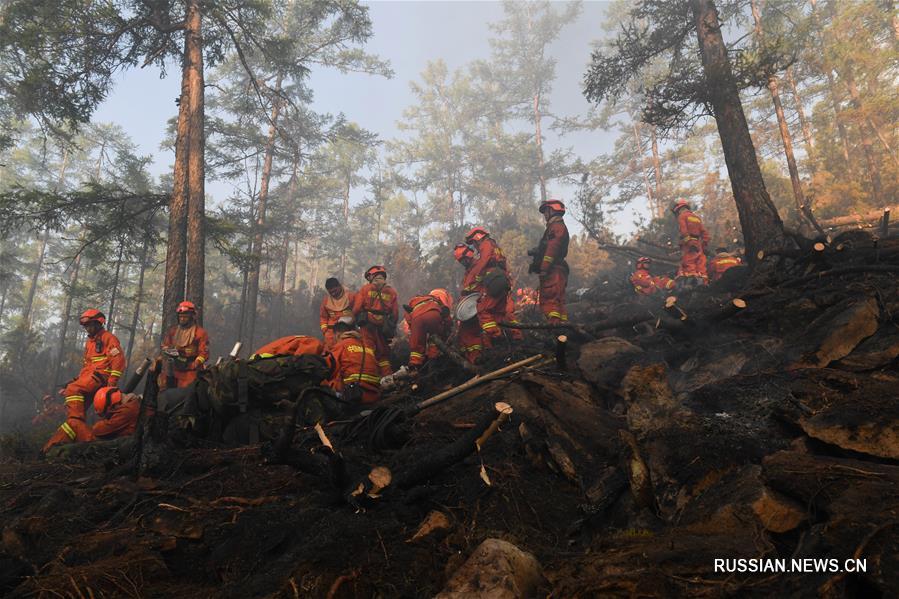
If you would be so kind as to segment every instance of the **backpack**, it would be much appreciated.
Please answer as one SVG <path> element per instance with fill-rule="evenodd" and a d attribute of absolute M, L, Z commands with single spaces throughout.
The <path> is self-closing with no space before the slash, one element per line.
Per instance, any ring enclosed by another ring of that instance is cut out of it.
<path fill-rule="evenodd" d="M 500 298 L 508 293 L 511 289 L 508 278 L 504 270 L 497 268 L 491 268 L 483 275 L 482 284 L 487 294 L 493 298 Z"/>
<path fill-rule="evenodd" d="M 258 411 L 270 409 L 281 400 L 294 400 L 304 388 L 318 385 L 330 376 L 330 368 L 322 356 L 305 354 L 297 356 L 276 356 L 245 361 L 232 361 L 215 366 L 199 373 L 197 390 L 201 404 L 206 403 L 220 420 L 226 421 L 249 410 Z"/>

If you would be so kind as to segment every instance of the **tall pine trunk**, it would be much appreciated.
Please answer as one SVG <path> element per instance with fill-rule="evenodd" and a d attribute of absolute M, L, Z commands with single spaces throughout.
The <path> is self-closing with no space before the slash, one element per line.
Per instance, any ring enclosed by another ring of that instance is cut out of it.
<path fill-rule="evenodd" d="M 142 304 L 145 274 L 149 253 L 149 238 L 145 236 L 141 252 L 138 281 L 133 312 L 131 322 L 131 333 L 128 343 L 126 353 L 126 363 L 130 365 L 134 343 L 136 338 L 141 306 Z"/>
<path fill-rule="evenodd" d="M 722 145 L 731 185 L 740 219 L 745 245 L 750 262 L 754 266 L 757 261 L 757 252 L 761 250 L 767 251 L 784 247 L 785 239 L 782 222 L 766 190 L 722 35 L 716 7 L 713 0 L 691 0 L 691 6 L 697 29 L 697 35 L 708 92 Z"/>
<path fill-rule="evenodd" d="M 797 215 L 800 221 L 806 220 L 810 225 L 815 226 L 807 213 L 807 209 L 793 150 L 792 139 L 786 120 L 780 96 L 777 77 L 773 74 L 769 74 L 767 82 L 767 86 L 771 96 L 787 163 Z M 755 33 L 760 46 L 763 42 L 763 34 L 760 11 L 756 0 L 751 0 L 751 10 L 755 25 Z"/>
<path fill-rule="evenodd" d="M 45 231 L 41 238 L 39 247 L 38 256 L 31 279 L 28 296 L 23 307 L 22 320 L 23 326 L 26 330 L 30 328 L 33 306 L 39 281 L 40 274 L 43 268 L 43 264 L 46 253 L 46 249 L 50 233 L 49 229 L 45 229 Z"/>
<path fill-rule="evenodd" d="M 66 340 L 71 313 L 73 298 L 78 282 L 82 254 L 79 252 L 72 265 L 72 270 L 69 277 L 67 293 L 63 311 L 61 317 L 58 354 L 54 364 L 54 370 L 50 385 L 55 385 L 59 379 L 59 375 L 65 356 Z"/>
<path fill-rule="evenodd" d="M 249 346 L 253 346 L 255 332 L 259 289 L 260 267 L 262 256 L 263 237 L 266 220 L 267 203 L 277 134 L 277 124 L 280 112 L 280 96 L 282 80 L 280 75 L 277 80 L 273 101 L 269 130 L 265 148 L 262 175 L 257 206 L 252 247 L 251 267 L 247 279 L 247 308 L 246 312 L 247 324 L 246 329 L 247 333 L 246 338 Z"/>
<path fill-rule="evenodd" d="M 120 277 L 124 247 L 124 243 L 120 240 L 116 262 L 110 301 L 107 317 L 107 328 L 110 332 L 114 332 L 114 318 L 119 289 Z"/>
<path fill-rule="evenodd" d="M 863 108 L 851 65 L 846 65 L 843 75 L 849 91 L 852 104 L 859 116 L 859 122 L 858 127 L 861 138 L 863 151 L 872 188 L 872 199 L 875 205 L 883 205 L 883 190 L 879 167 L 877 163 L 869 130 L 862 116 Z"/>
<path fill-rule="evenodd" d="M 653 215 L 657 212 L 654 195 L 647 172 L 645 167 L 642 146 L 641 134 L 638 122 L 634 119 L 633 115 L 629 115 L 633 130 L 635 145 L 634 151 L 636 156 L 635 160 L 640 171 L 646 191 L 648 206 Z"/>
<path fill-rule="evenodd" d="M 190 66 L 188 71 L 189 83 L 190 111 L 188 121 L 190 130 L 188 146 L 188 175 L 187 186 L 188 194 L 187 231 L 187 265 L 185 297 L 196 305 L 198 322 L 202 324 L 205 280 L 205 145 L 204 116 L 204 77 L 202 19 L 200 8 L 200 0 L 188 0 L 186 20 L 186 45 L 187 61 Z"/>
<path fill-rule="evenodd" d="M 793 76 L 792 67 L 786 68 L 786 79 L 789 85 L 796 107 L 797 112 L 809 162 L 813 172 L 817 170 L 814 161 L 814 140 L 808 120 L 805 113 L 804 105 Z"/>
<path fill-rule="evenodd" d="M 655 182 L 656 212 L 655 218 L 663 218 L 665 213 L 665 207 L 664 205 L 665 199 L 662 192 L 662 173 L 656 133 L 656 127 L 650 127 L 652 160 Z"/>

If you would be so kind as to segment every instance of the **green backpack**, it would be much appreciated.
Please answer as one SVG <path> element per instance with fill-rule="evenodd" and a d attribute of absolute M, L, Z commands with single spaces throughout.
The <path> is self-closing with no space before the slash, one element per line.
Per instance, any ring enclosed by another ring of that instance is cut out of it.
<path fill-rule="evenodd" d="M 214 411 L 221 414 L 233 411 L 246 412 L 248 408 L 259 409 L 270 408 L 281 400 L 294 400 L 304 388 L 318 385 L 330 376 L 330 370 L 324 358 L 316 355 L 301 355 L 297 356 L 279 356 L 260 358 L 249 361 L 231 361 L 209 368 L 199 374 L 198 392 L 206 396 Z"/>

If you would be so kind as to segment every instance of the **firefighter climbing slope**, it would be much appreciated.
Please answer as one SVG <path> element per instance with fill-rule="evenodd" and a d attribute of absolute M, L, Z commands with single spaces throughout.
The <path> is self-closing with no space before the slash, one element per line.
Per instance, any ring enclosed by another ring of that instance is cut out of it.
<path fill-rule="evenodd" d="M 116 386 L 126 366 L 123 352 L 118 338 L 104 328 L 106 320 L 104 314 L 96 309 L 88 309 L 81 315 L 79 322 L 88 335 L 85 345 L 82 368 L 77 377 L 60 390 L 65 402 L 67 417 L 65 421 L 43 447 L 45 453 L 53 446 L 66 443 L 91 441 L 94 437 L 90 429 L 85 422 L 85 399 L 92 399 L 95 392 L 105 386 Z"/>
<path fill-rule="evenodd" d="M 182 301 L 177 308 L 177 315 L 178 323 L 167 331 L 162 343 L 162 350 L 165 355 L 169 356 L 172 362 L 172 371 L 178 387 L 185 387 L 197 379 L 197 370 L 202 370 L 209 357 L 209 337 L 205 329 L 198 324 L 195 304 L 189 301 Z M 160 377 L 160 385 L 164 388 L 165 377 Z"/>
<path fill-rule="evenodd" d="M 391 367 L 389 359 L 389 344 L 395 335 L 398 318 L 398 304 L 396 291 L 390 286 L 386 284 L 387 272 L 383 266 L 373 266 L 365 272 L 366 283 L 354 296 L 352 314 L 361 329 L 361 333 L 366 342 L 366 346 L 373 349 L 381 375 L 385 376 L 391 373 Z"/>
<path fill-rule="evenodd" d="M 567 255 L 569 242 L 569 234 L 563 218 L 566 211 L 564 204 L 555 198 L 540 203 L 539 209 L 545 220 L 546 228 L 537 248 L 528 252 L 533 259 L 529 272 L 539 275 L 540 284 L 539 291 L 540 308 L 549 323 L 560 323 L 568 320 L 565 301 L 565 293 L 568 280 L 569 268 L 565 259 Z"/>

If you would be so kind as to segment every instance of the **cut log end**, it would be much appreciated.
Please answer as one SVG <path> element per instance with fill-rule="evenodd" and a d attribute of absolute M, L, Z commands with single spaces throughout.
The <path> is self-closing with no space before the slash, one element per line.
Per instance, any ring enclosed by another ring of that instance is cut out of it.
<path fill-rule="evenodd" d="M 813 249 L 817 252 L 822 252 L 826 249 L 826 245 L 824 243 L 818 242 L 813 245 Z"/>
<path fill-rule="evenodd" d="M 382 490 L 390 485 L 392 481 L 392 474 L 389 468 L 382 466 L 375 466 L 368 475 L 368 477 L 372 484 L 372 487 L 369 492 L 369 495 L 376 495 Z"/>
<path fill-rule="evenodd" d="M 512 406 L 507 403 L 503 402 L 498 402 L 494 404 L 495 410 L 500 414 L 508 416 L 513 412 Z"/>
<path fill-rule="evenodd" d="M 666 308 L 670 308 L 674 306 L 677 302 L 677 297 L 675 296 L 670 296 L 666 298 L 665 302 L 665 306 Z"/>
<path fill-rule="evenodd" d="M 756 253 L 757 260 L 761 260 L 763 259 L 765 255 L 764 251 L 760 250 Z"/>
<path fill-rule="evenodd" d="M 742 309 L 746 308 L 747 304 L 746 301 L 740 298 L 736 298 L 732 300 L 732 304 L 738 309 Z"/>

